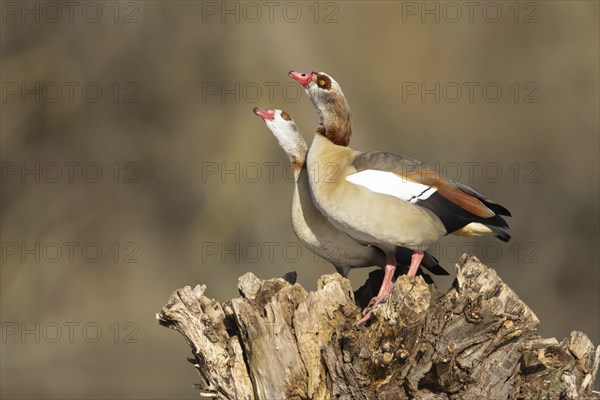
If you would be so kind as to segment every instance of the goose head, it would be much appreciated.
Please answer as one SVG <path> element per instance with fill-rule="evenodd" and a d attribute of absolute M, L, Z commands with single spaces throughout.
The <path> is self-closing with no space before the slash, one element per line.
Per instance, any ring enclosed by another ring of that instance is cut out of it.
<path fill-rule="evenodd" d="M 319 115 L 319 125 L 317 132 L 329 138 L 333 143 L 345 146 L 349 144 L 352 131 L 351 112 L 348 104 L 340 86 L 331 76 L 323 72 L 317 72 L 305 73 L 290 71 L 288 75 L 301 84 L 304 88 Z"/>
<path fill-rule="evenodd" d="M 279 109 L 262 109 L 255 107 L 252 111 L 264 120 L 266 124 L 278 141 L 280 146 L 288 156 L 293 164 L 295 169 L 303 166 L 305 161 L 307 150 L 307 145 L 300 133 L 292 117 L 284 111 Z"/>

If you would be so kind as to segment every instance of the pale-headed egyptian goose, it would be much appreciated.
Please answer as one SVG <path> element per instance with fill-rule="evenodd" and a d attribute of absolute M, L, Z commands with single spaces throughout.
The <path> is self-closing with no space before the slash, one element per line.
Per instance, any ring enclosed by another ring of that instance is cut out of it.
<path fill-rule="evenodd" d="M 272 109 L 266 110 L 254 108 L 253 112 L 263 119 L 292 163 L 295 181 L 292 203 L 292 223 L 294 231 L 301 242 L 314 253 L 332 263 L 340 274 L 347 278 L 350 269 L 374 266 L 384 267 L 386 263 L 385 255 L 379 248 L 360 244 L 345 233 L 335 228 L 315 206 L 311 197 L 307 171 L 305 165 L 305 160 L 308 147 L 292 118 L 285 111 Z M 433 273 L 439 275 L 449 274 L 438 264 L 436 259 L 427 253 L 421 264 Z M 395 253 L 397 262 L 401 265 L 408 265 L 412 254 L 411 250 L 399 248 Z"/>
<path fill-rule="evenodd" d="M 400 245 L 414 250 L 408 275 L 415 276 L 425 250 L 442 236 L 450 233 L 469 236 L 492 235 L 504 241 L 509 241 L 508 225 L 501 215 L 510 216 L 510 212 L 505 208 L 481 195 L 468 187 L 444 177 L 422 163 L 400 155 L 384 152 L 359 152 L 347 147 L 352 131 L 350 109 L 338 83 L 327 74 L 318 72 L 300 73 L 291 71 L 289 75 L 304 86 L 308 95 L 319 114 L 319 126 L 307 156 L 310 186 L 313 198 L 320 211 L 337 227 L 362 243 L 370 243 L 382 249 L 386 254 L 385 276 L 379 293 L 372 303 L 377 304 L 389 296 L 392 288 L 392 279 L 395 268 L 394 249 Z"/>

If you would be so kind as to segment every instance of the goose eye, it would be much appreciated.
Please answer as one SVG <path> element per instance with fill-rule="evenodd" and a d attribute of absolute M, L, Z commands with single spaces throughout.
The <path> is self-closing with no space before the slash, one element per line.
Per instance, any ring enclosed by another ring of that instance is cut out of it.
<path fill-rule="evenodd" d="M 282 111 L 281 114 L 281 116 L 284 120 L 289 121 L 291 118 L 288 114 Z"/>
<path fill-rule="evenodd" d="M 321 79 L 319 82 L 319 86 L 324 87 L 325 85 L 325 80 Z"/>

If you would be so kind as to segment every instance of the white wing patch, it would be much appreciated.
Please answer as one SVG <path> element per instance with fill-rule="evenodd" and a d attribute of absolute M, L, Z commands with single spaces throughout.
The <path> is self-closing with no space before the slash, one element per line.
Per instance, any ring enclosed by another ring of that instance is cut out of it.
<path fill-rule="evenodd" d="M 429 198 L 432 194 L 436 192 L 437 188 L 410 181 L 392 172 L 376 170 L 366 170 L 347 176 L 346 180 L 350 182 L 364 187 L 373 192 L 390 195 L 402 200 L 412 203 Z"/>

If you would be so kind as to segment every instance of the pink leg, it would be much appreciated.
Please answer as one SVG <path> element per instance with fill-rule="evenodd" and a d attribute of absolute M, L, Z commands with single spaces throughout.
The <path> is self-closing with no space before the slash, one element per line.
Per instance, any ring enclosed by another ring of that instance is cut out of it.
<path fill-rule="evenodd" d="M 424 252 L 422 251 L 414 251 L 411 259 L 411 263 L 407 275 L 410 277 L 415 277 L 422 260 L 424 256 Z"/>
<path fill-rule="evenodd" d="M 360 326 L 370 319 L 372 315 L 372 307 L 384 301 L 391 293 L 393 286 L 392 280 L 395 269 L 395 258 L 393 252 L 391 255 L 386 252 L 386 264 L 384 278 L 378 295 L 372 299 L 368 305 L 363 311 L 363 317 L 353 325 L 356 326 Z M 414 278 L 415 277 L 424 255 L 424 251 L 414 251 L 411 259 L 411 263 L 407 275 Z"/>
<path fill-rule="evenodd" d="M 395 272 L 396 264 L 394 252 L 390 253 L 386 253 L 386 263 L 384 277 L 379 291 L 377 296 L 372 299 L 368 305 L 363 311 L 364 317 L 355 323 L 354 322 L 354 326 L 359 326 L 363 324 L 371 318 L 372 313 L 371 311 L 372 307 L 384 301 L 391 293 L 393 286 L 392 280 Z"/>

